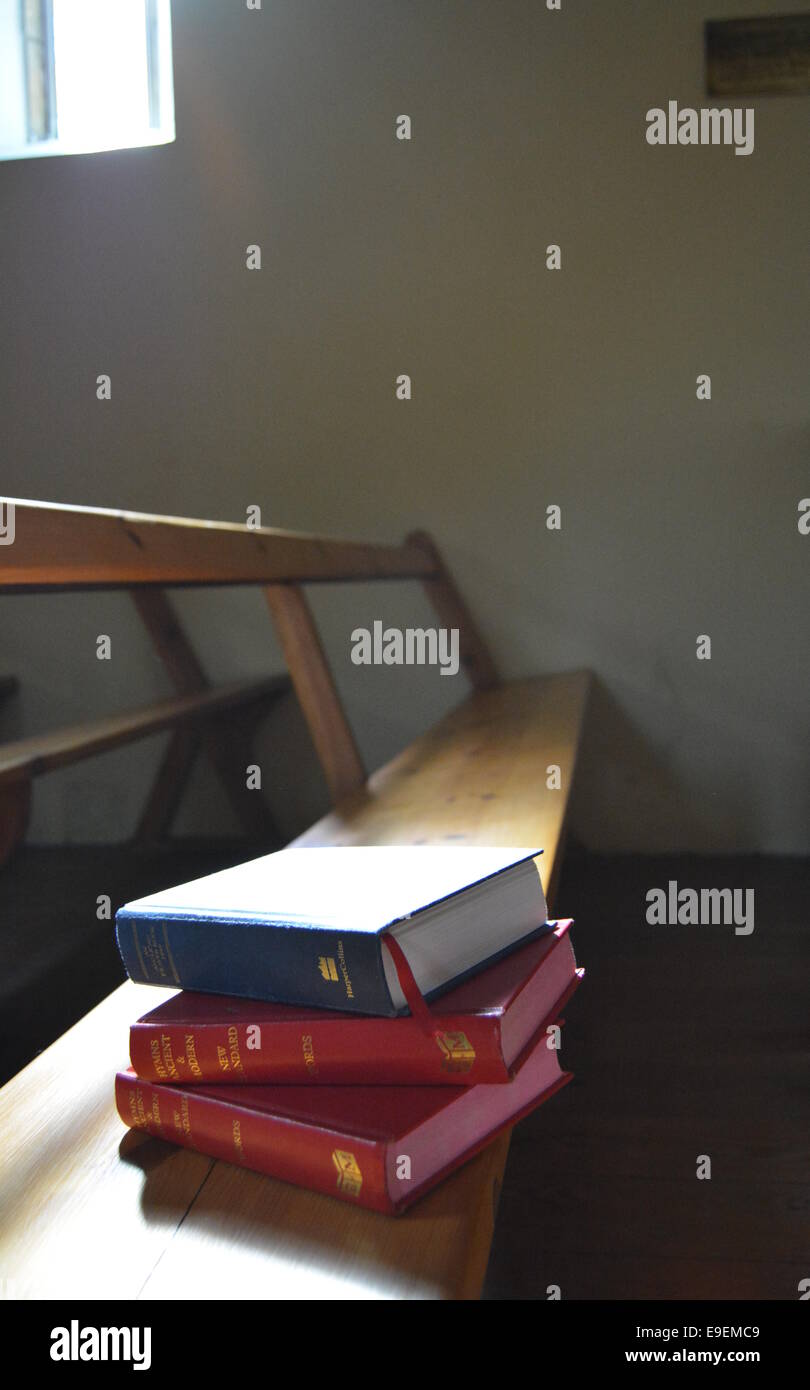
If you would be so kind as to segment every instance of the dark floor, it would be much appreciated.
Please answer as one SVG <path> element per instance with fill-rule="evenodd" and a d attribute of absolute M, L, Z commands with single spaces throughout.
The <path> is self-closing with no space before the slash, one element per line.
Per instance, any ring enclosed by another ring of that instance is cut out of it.
<path fill-rule="evenodd" d="M 151 848 L 116 846 L 56 848 L 22 848 L 0 872 L 0 1085 L 126 978 L 114 940 L 113 922 L 96 917 L 98 895 L 110 896 L 112 914 L 123 902 L 233 864 L 263 851 L 244 840 L 201 842 L 177 840 Z"/>
<path fill-rule="evenodd" d="M 549 1286 L 558 1285 L 563 1299 L 799 1299 L 798 1282 L 810 1276 L 810 868 L 807 860 L 741 857 L 600 857 L 569 851 L 556 902 L 557 914 L 574 916 L 573 941 L 587 979 L 566 1012 L 561 1058 L 576 1080 L 514 1130 L 485 1290 L 489 1299 L 547 1299 Z M 647 892 L 672 880 L 682 887 L 754 888 L 756 912 L 754 933 L 746 937 L 725 926 L 651 926 L 645 921 Z M 711 1158 L 711 1179 L 696 1178 L 700 1154 Z"/>
<path fill-rule="evenodd" d="M 792 858 L 601 857 L 568 850 L 556 911 L 575 917 L 574 944 L 587 978 L 566 1012 L 562 1057 L 576 1080 L 514 1131 L 485 1291 L 487 1299 L 544 1299 L 555 1284 L 565 1299 L 798 1299 L 797 1284 L 810 1273 L 810 862 Z M 135 852 L 118 848 L 21 851 L 0 874 L 0 1081 L 8 1077 L 123 979 L 110 922 L 96 920 L 96 898 L 107 892 L 114 908 L 127 899 L 251 856 L 251 846 L 232 841 Z M 647 891 L 674 878 L 681 887 L 754 888 L 755 931 L 745 938 L 726 926 L 649 926 L 645 919 Z M 711 1159 L 711 1179 L 696 1178 L 700 1154 Z"/>

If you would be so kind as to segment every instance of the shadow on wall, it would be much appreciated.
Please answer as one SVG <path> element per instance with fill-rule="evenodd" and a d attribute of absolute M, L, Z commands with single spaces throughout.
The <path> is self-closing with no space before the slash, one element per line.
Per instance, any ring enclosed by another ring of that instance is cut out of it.
<path fill-rule="evenodd" d="M 588 848 L 610 853 L 626 848 L 628 824 L 644 828 L 643 837 L 647 852 L 673 850 L 673 825 L 677 827 L 681 847 L 707 852 L 726 846 L 756 843 L 758 828 L 753 791 L 749 796 L 740 784 L 740 768 L 736 773 L 734 796 L 716 794 L 717 804 L 702 798 L 679 775 L 665 748 L 657 747 L 598 676 L 593 683 L 571 805 L 570 824 L 578 839 Z"/>

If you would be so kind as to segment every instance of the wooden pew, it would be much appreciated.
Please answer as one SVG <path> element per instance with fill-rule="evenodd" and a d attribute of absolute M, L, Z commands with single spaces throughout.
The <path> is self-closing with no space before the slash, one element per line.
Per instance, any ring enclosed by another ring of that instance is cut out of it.
<path fill-rule="evenodd" d="M 400 548 L 359 546 L 225 526 L 224 553 L 209 548 L 196 559 L 162 543 L 163 527 L 199 526 L 147 517 L 124 523 L 113 513 L 93 514 L 94 544 L 66 558 L 49 553 L 48 540 L 62 546 L 79 513 L 46 517 L 46 536 L 34 534 L 39 514 L 30 503 L 17 520 L 17 537 L 32 527 L 11 580 L 0 580 L 8 589 L 46 588 L 54 561 L 60 587 L 185 583 L 264 583 L 295 687 L 336 802 L 333 810 L 295 842 L 300 845 L 368 843 L 542 844 L 544 885 L 552 896 L 561 858 L 566 814 L 585 714 L 589 677 L 584 672 L 499 684 L 491 658 L 431 541 L 419 534 Z M 167 996 L 165 991 L 125 983 L 0 1091 L 0 1269 L 11 1271 L 14 1297 L 235 1298 L 476 1298 L 483 1280 L 509 1141 L 504 1135 L 400 1218 L 383 1217 L 124 1130 L 113 1109 L 112 1073 L 126 1061 L 128 1023 Z M 457 626 L 473 692 L 462 705 L 367 780 L 299 582 L 407 576 L 424 581 L 442 623 Z M 130 525 L 140 540 L 121 563 L 115 562 L 115 537 Z M 547 788 L 548 765 L 561 768 L 561 789 Z M 234 532 L 246 543 L 241 556 Z"/>
<path fill-rule="evenodd" d="M 201 698 L 210 691 L 209 681 L 162 587 L 263 584 L 285 649 L 295 643 L 290 662 L 299 696 L 334 800 L 363 780 L 363 771 L 350 729 L 343 714 L 299 583 L 423 577 L 440 594 L 446 586 L 439 558 L 424 535 L 400 547 L 338 541 L 243 525 L 0 498 L 7 518 L 13 514 L 14 543 L 0 549 L 0 591 L 6 594 L 127 589 L 178 694 L 190 698 L 186 707 L 176 706 L 175 731 L 160 766 L 136 831 L 137 840 L 152 840 L 167 830 L 202 744 L 248 836 L 277 848 L 280 838 L 263 798 L 244 790 L 246 729 L 203 722 L 201 730 L 191 726 L 220 711 L 218 704 Z M 30 811 L 32 777 L 54 765 L 53 748 L 62 749 L 62 762 L 77 759 L 166 727 L 165 708 L 159 705 L 119 722 L 120 738 L 112 736 L 114 720 L 51 733 L 26 742 L 26 774 L 3 779 L 3 755 L 15 762 L 15 750 L 0 748 L 0 865 L 24 838 Z M 253 683 L 227 690 L 229 705 L 255 709 L 258 694 Z M 264 690 L 265 699 L 275 700 L 286 687 L 278 680 Z M 6 678 L 0 691 L 12 692 L 15 683 Z M 478 639 L 470 620 L 471 641 Z"/>

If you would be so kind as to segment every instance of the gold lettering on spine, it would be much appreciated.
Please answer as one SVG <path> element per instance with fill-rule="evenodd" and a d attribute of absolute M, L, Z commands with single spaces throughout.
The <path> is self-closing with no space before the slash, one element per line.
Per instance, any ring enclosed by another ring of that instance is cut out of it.
<path fill-rule="evenodd" d="M 132 1127 L 137 1128 L 146 1128 L 147 1124 L 147 1118 L 145 1109 L 143 1092 L 139 1087 L 133 1091 L 129 1090 L 128 1097 L 128 1103 L 130 1114 L 132 1121 Z"/>
<path fill-rule="evenodd" d="M 318 1071 L 315 1054 L 313 1039 L 311 1035 L 302 1035 L 302 1048 L 306 1071 L 307 1076 L 313 1078 L 317 1076 Z"/>
<path fill-rule="evenodd" d="M 235 1026 L 229 1026 L 228 1031 L 228 1045 L 229 1049 L 230 1063 L 234 1071 L 243 1073 L 244 1069 L 239 1048 L 239 1042 L 238 1031 Z"/>
<path fill-rule="evenodd" d="M 154 1068 L 159 1079 L 164 1081 L 168 1080 L 168 1075 L 162 1059 L 161 1052 L 160 1040 L 154 1037 L 150 1037 L 149 1042 L 150 1057 Z"/>
<path fill-rule="evenodd" d="M 167 983 L 170 977 L 170 959 L 167 953 L 165 937 L 162 943 L 158 936 L 157 925 L 151 921 L 145 928 L 145 938 L 138 953 L 144 972 L 146 980 L 152 982 Z M 175 983 L 179 983 L 174 970 L 173 962 L 171 962 L 171 974 Z"/>
<path fill-rule="evenodd" d="M 180 1101 L 180 1116 L 183 1133 L 190 1142 L 192 1139 L 192 1135 L 190 1122 L 189 1101 L 187 1097 L 183 1096 Z"/>
<path fill-rule="evenodd" d="M 179 985 L 180 981 L 178 973 L 170 949 L 166 925 L 164 922 L 163 927 L 163 935 L 166 954 L 169 964 L 174 982 Z"/>
<path fill-rule="evenodd" d="M 342 974 L 348 998 L 354 998 L 353 991 L 345 959 L 344 948 L 342 940 L 338 942 L 338 960 L 341 973 Z"/>
<path fill-rule="evenodd" d="M 149 972 L 146 967 L 141 950 L 138 934 L 137 924 L 133 919 L 130 922 L 136 952 L 143 976 L 147 981 L 149 978 Z"/>
<path fill-rule="evenodd" d="M 353 1197 L 359 1196 L 362 1188 L 362 1174 L 358 1163 L 355 1157 L 351 1152 L 336 1150 L 332 1153 L 333 1164 L 337 1170 L 337 1185 L 338 1189 Z"/>
<path fill-rule="evenodd" d="M 184 1036 L 186 1056 L 187 1062 L 192 1073 L 200 1079 L 202 1076 L 202 1071 L 196 1055 L 196 1049 L 195 1038 L 193 1034 L 189 1033 Z"/>
<path fill-rule="evenodd" d="M 163 1065 L 168 1078 L 176 1081 L 180 1079 L 177 1069 L 172 1048 L 172 1039 L 170 1034 L 161 1034 L 160 1042 Z"/>

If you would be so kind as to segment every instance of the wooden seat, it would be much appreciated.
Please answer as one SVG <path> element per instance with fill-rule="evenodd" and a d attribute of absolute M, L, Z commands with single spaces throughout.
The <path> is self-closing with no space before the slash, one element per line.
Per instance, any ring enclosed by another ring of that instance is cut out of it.
<path fill-rule="evenodd" d="M 481 1291 L 509 1139 L 503 1135 L 400 1218 L 381 1216 L 123 1129 L 113 1105 L 113 1073 L 125 1063 L 129 1024 L 167 996 L 167 992 L 127 982 L 0 1090 L 0 1267 L 12 1273 L 17 1297 L 190 1298 L 476 1298 Z M 566 814 L 583 725 L 589 677 L 583 672 L 499 684 L 491 659 L 437 553 L 426 537 L 412 538 L 401 551 L 376 552 L 343 546 L 330 557 L 329 542 L 283 543 L 297 582 L 284 584 L 274 547 L 246 563 L 228 534 L 228 582 L 262 582 L 262 563 L 271 576 L 267 594 L 295 687 L 335 798 L 334 809 L 296 841 L 296 845 L 418 843 L 543 846 L 543 883 L 552 898 L 562 851 Z M 366 577 L 408 573 L 423 580 L 443 623 L 460 627 L 462 657 L 475 689 L 460 706 L 367 781 L 297 579 L 320 565 L 319 579 L 354 577 L 359 562 Z M 177 547 L 150 549 L 141 542 L 135 557 L 127 553 L 126 583 L 137 582 L 138 555 L 145 556 L 150 583 L 167 581 L 166 566 L 179 567 Z M 41 587 L 47 576 L 47 546 L 35 536 L 18 560 L 17 584 Z M 114 549 L 107 541 L 108 523 L 95 524 L 100 582 L 115 582 Z M 59 570 L 60 584 L 83 588 L 94 571 L 85 549 L 81 574 Z M 63 540 L 72 522 L 48 516 Z"/>
<path fill-rule="evenodd" d="M 486 1266 L 509 1137 L 501 1138 L 400 1218 L 383 1217 L 123 1130 L 113 1106 L 112 1073 L 125 1062 L 129 1022 L 167 996 L 164 991 L 126 983 L 0 1091 L 0 1130 L 4 1170 L 0 1198 L 4 1217 L 0 1248 L 5 1268 L 15 1271 L 18 1296 L 137 1297 L 477 1297 Z M 302 845 L 361 843 L 542 844 L 545 884 L 553 890 L 587 691 L 585 674 L 524 681 L 474 695 L 295 842 Z M 546 789 L 547 765 L 561 767 L 561 790 Z"/>

